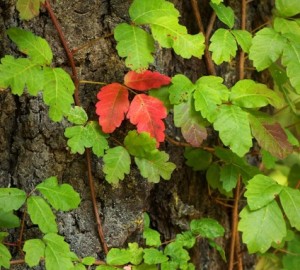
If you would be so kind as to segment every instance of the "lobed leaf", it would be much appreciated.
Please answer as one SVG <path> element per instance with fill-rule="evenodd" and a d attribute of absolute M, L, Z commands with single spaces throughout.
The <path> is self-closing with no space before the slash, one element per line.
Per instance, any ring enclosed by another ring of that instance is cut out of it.
<path fill-rule="evenodd" d="M 247 207 L 246 207 L 241 211 L 240 215 L 241 219 L 238 226 L 238 230 L 242 232 L 242 236 L 243 242 L 247 245 L 249 253 L 253 253 L 257 252 L 264 253 L 271 247 L 272 243 L 280 243 L 286 235 L 286 224 L 280 209 L 276 202 L 273 201 L 258 210 L 252 211 Z"/>
<path fill-rule="evenodd" d="M 99 123 L 102 128 L 103 132 L 107 133 L 111 133 L 118 127 L 119 127 L 124 119 L 129 107 L 128 92 L 127 88 L 118 83 L 112 83 L 101 88 L 101 89 L 97 95 L 98 100 L 99 100 L 96 104 L 96 114 L 99 115 Z"/>
<path fill-rule="evenodd" d="M 278 183 L 271 178 L 267 176 L 260 174 L 258 174 L 251 179 L 246 187 L 247 191 L 245 192 L 245 196 L 247 199 L 248 205 L 250 210 L 256 210 L 261 208 L 265 206 L 274 200 L 275 200 L 276 196 L 280 194 L 283 188 L 283 186 L 276 184 Z"/>
<path fill-rule="evenodd" d="M 80 125 L 84 125 L 88 120 L 88 116 L 86 112 L 82 107 L 78 106 L 73 106 L 75 107 L 72 107 L 67 116 L 68 120 L 69 121 L 74 124 Z"/>
<path fill-rule="evenodd" d="M 138 247 L 138 243 L 129 243 L 128 245 L 128 249 L 124 249 L 114 248 L 110 249 L 107 255 L 106 260 L 109 265 L 123 265 L 129 263 L 136 264 L 134 265 L 139 264 L 142 262 L 143 258 L 143 249 Z"/>
<path fill-rule="evenodd" d="M 7 33 L 10 39 L 17 45 L 19 50 L 23 53 L 29 56 L 33 63 L 40 65 L 50 65 L 53 59 L 53 55 L 50 47 L 47 41 L 41 37 L 35 36 L 32 32 L 18 28 L 14 27 L 7 30 Z M 37 1 L 40 2 L 40 0 Z"/>
<path fill-rule="evenodd" d="M 0 209 L 4 210 L 5 211 L 17 210 L 25 203 L 26 197 L 26 193 L 22 190 L 15 188 L 0 188 Z"/>
<path fill-rule="evenodd" d="M 167 162 L 169 158 L 169 155 L 163 151 L 157 151 L 159 150 L 151 152 L 146 158 L 135 157 L 135 162 L 139 169 L 142 176 L 148 180 L 150 182 L 157 183 L 160 181 L 160 177 L 161 177 L 165 180 L 169 180 L 173 171 L 176 167 L 176 165 L 175 164 L 171 162 Z"/>
<path fill-rule="evenodd" d="M 170 257 L 173 262 L 177 263 L 180 267 L 180 269 L 187 269 L 188 262 L 190 259 L 190 257 L 188 251 L 182 247 L 181 243 L 175 241 L 170 243 L 165 247 L 164 254 Z M 172 269 L 176 269 L 178 268 L 174 268 Z"/>
<path fill-rule="evenodd" d="M 251 33 L 245 30 L 237 30 L 233 29 L 235 30 L 231 30 L 231 32 L 234 36 L 238 44 L 242 49 L 244 52 L 249 53 L 249 52 L 251 45 L 252 41 L 252 37 Z"/>
<path fill-rule="evenodd" d="M 299 13 L 300 13 L 300 8 L 298 0 L 276 0 L 275 2 L 276 8 L 282 16 L 290 17 L 295 15 Z"/>
<path fill-rule="evenodd" d="M 148 227 L 145 227 L 143 233 L 143 237 L 146 241 L 146 245 L 149 246 L 159 247 L 161 245 L 160 234 L 155 230 Z"/>
<path fill-rule="evenodd" d="M 196 242 L 196 238 L 191 231 L 186 231 L 184 232 L 176 235 L 176 242 L 181 244 L 182 246 L 187 248 L 188 249 L 192 248 L 195 244 Z"/>
<path fill-rule="evenodd" d="M 215 63 L 219 65 L 224 62 L 228 62 L 232 59 L 231 58 L 236 56 L 237 46 L 235 38 L 229 30 L 221 28 L 219 28 L 212 36 L 210 40 L 212 42 L 211 43 L 208 50 L 212 52 L 212 58 Z"/>
<path fill-rule="evenodd" d="M 252 60 L 254 65 L 259 72 L 267 68 L 279 58 L 283 50 L 286 45 L 286 40 L 281 35 L 271 28 L 263 28 L 262 30 L 258 31 L 252 40 L 252 44 L 249 55 L 249 59 Z M 266 46 L 266 44 L 272 44 L 272 46 Z"/>
<path fill-rule="evenodd" d="M 0 266 L 2 269 L 2 266 L 7 269 L 10 269 L 10 261 L 12 257 L 9 251 L 6 246 L 1 243 L 0 244 Z"/>
<path fill-rule="evenodd" d="M 71 185 L 67 184 L 65 184 L 59 185 L 56 177 L 50 177 L 41 183 L 36 186 L 36 189 L 39 190 L 51 205 L 54 209 L 59 210 L 66 211 L 71 210 L 77 208 L 80 202 L 80 198 L 79 194 L 75 191 Z"/>
<path fill-rule="evenodd" d="M 221 105 L 219 108 L 217 117 L 213 125 L 215 130 L 219 131 L 219 135 L 222 141 L 225 145 L 230 147 L 232 151 L 241 157 L 245 155 L 249 150 L 252 145 L 252 137 L 249 124 L 248 114 L 239 107 L 234 105 Z"/>
<path fill-rule="evenodd" d="M 260 146 L 269 152 L 275 157 L 282 159 L 292 152 L 293 149 L 291 144 L 288 142 L 286 134 L 282 128 L 279 123 L 271 124 L 267 124 L 260 121 L 255 117 L 251 115 L 249 115 L 250 124 L 252 133 L 258 142 Z"/>
<path fill-rule="evenodd" d="M 44 233 L 49 233 L 56 232 L 58 231 L 57 226 L 55 219 L 55 217 L 50 207 L 44 199 L 38 196 L 30 196 L 27 201 L 27 204 L 28 212 L 33 223 L 38 225 L 40 230 Z"/>
<path fill-rule="evenodd" d="M 210 218 L 203 218 L 201 219 L 195 219 L 191 221 L 190 226 L 191 230 L 194 235 L 199 235 L 202 237 L 208 238 L 211 239 L 223 236 L 225 231 L 223 227 L 215 220 Z"/>
<path fill-rule="evenodd" d="M 195 89 L 196 88 L 194 84 L 185 76 L 181 74 L 176 74 L 172 79 L 172 85 L 169 87 L 170 99 L 171 104 L 173 104 L 177 105 L 189 100 L 189 98 L 192 93 Z"/>
<path fill-rule="evenodd" d="M 111 148 L 107 150 L 105 155 L 103 156 L 103 160 L 104 164 L 103 167 L 103 171 L 106 175 L 105 177 L 106 181 L 112 184 L 118 184 L 119 180 L 123 180 L 125 175 L 125 174 L 129 174 L 130 170 L 131 159 L 129 154 L 125 148 L 121 146 L 116 146 L 118 147 Z"/>
<path fill-rule="evenodd" d="M 45 244 L 42 240 L 38 239 L 29 239 L 31 240 L 26 240 L 23 249 L 24 252 L 25 250 L 25 261 L 30 267 L 37 266 L 39 263 L 41 259 L 45 257 Z"/>
<path fill-rule="evenodd" d="M 159 144 L 159 142 L 163 142 L 165 137 L 164 131 L 165 127 L 164 122 L 161 120 L 167 116 L 166 109 L 163 104 L 159 99 L 143 94 L 140 94 L 135 96 L 130 105 L 129 110 L 127 114 L 127 118 L 129 119 L 132 124 L 137 125 L 137 129 L 139 133 L 144 131 L 149 132 L 151 136 L 157 140 L 157 147 Z"/>
<path fill-rule="evenodd" d="M 87 265 L 93 265 L 95 263 L 96 259 L 94 257 L 88 256 L 89 257 L 84 257 L 82 260 L 82 264 Z"/>
<path fill-rule="evenodd" d="M 193 168 L 194 171 L 202 171 L 207 169 L 211 163 L 212 161 L 212 154 L 202 149 L 190 148 L 186 148 L 184 153 L 184 157 L 187 159 L 186 162 L 187 165 Z"/>
<path fill-rule="evenodd" d="M 17 0 L 16 7 L 20 14 L 20 18 L 23 20 L 29 20 L 39 15 L 39 13 L 40 5 L 44 3 L 45 0 Z"/>
<path fill-rule="evenodd" d="M 145 263 L 150 265 L 153 264 L 160 264 L 169 260 L 170 259 L 159 250 L 154 248 L 147 248 L 145 249 L 144 250 L 144 257 L 143 255 L 144 261 Z"/>
<path fill-rule="evenodd" d="M 284 34 L 282 35 L 289 34 L 285 36 L 288 38 L 289 38 L 290 35 L 294 35 L 300 37 L 300 28 L 297 22 L 292 20 L 285 19 L 280 17 L 275 17 L 274 22 L 274 31 Z"/>
<path fill-rule="evenodd" d="M 215 11 L 218 18 L 220 20 L 230 28 L 232 28 L 234 25 L 234 13 L 231 7 L 228 7 L 221 3 L 217 4 L 216 4 L 212 2 L 210 4 L 214 11 Z"/>
<path fill-rule="evenodd" d="M 125 75 L 124 79 L 124 83 L 126 86 L 136 90 L 142 91 L 146 91 L 155 88 L 160 88 L 161 86 L 170 84 L 171 79 L 169 77 L 162 74 L 158 72 L 153 72 L 149 70 L 147 70 L 141 73 L 138 73 L 134 71 L 130 71 Z"/>
<path fill-rule="evenodd" d="M 155 50 L 154 45 L 154 41 L 152 37 L 145 31 L 133 25 L 129 25 L 125 23 L 121 23 L 123 24 L 118 24 L 114 31 L 114 37 L 118 43 L 116 48 L 120 57 L 126 57 L 125 63 L 127 67 L 131 69 L 140 71 L 148 68 L 148 65 L 154 61 L 152 54 Z"/>

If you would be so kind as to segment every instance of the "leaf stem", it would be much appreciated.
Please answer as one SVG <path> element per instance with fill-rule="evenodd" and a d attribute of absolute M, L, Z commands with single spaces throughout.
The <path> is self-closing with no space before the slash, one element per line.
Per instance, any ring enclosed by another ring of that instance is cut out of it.
<path fill-rule="evenodd" d="M 244 79 L 245 63 L 245 53 L 242 49 L 240 52 L 239 63 L 239 79 L 242 80 Z M 246 12 L 247 4 L 246 0 L 242 0 L 241 7 L 241 30 L 246 30 Z"/>
<path fill-rule="evenodd" d="M 85 80 L 81 80 L 80 79 L 79 84 L 91 84 L 102 85 L 106 85 L 108 84 L 104 82 L 100 82 Z"/>
<path fill-rule="evenodd" d="M 19 250 L 23 253 L 22 249 L 21 248 L 24 231 L 25 225 L 25 220 L 27 212 L 27 208 L 25 207 L 22 217 L 21 224 L 20 232 L 19 237 L 17 241 L 17 246 Z"/>

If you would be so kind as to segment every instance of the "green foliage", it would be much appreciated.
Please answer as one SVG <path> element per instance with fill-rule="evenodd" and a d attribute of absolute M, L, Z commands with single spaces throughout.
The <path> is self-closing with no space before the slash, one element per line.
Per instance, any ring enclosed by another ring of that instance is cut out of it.
<path fill-rule="evenodd" d="M 24 245 L 23 249 L 25 252 L 26 253 L 25 258 L 25 262 L 31 267 L 39 265 L 40 259 L 45 257 L 45 244 L 42 240 L 38 239 L 30 239 L 32 240 L 27 240 Z"/>
<path fill-rule="evenodd" d="M 227 7 L 223 4 L 222 3 L 216 4 L 211 2 L 210 4 L 211 6 L 214 10 L 215 11 L 218 18 L 220 20 L 230 28 L 232 28 L 234 25 L 234 13 L 231 7 Z"/>
<path fill-rule="evenodd" d="M 203 219 L 193 220 L 192 220 L 190 225 L 192 233 L 207 238 L 211 239 L 219 237 L 224 235 L 224 229 L 216 220 L 209 218 L 201 218 Z"/>
<path fill-rule="evenodd" d="M 194 171 L 199 171 L 207 169 L 210 164 L 211 164 L 212 160 L 212 154 L 208 152 L 201 149 L 186 148 L 185 150 L 184 157 L 187 159 L 186 164 L 191 167 L 192 167 Z"/>
<path fill-rule="evenodd" d="M 39 15 L 39 11 L 40 5 L 44 3 L 46 1 L 44 0 L 17 0 L 16 7 L 17 9 L 20 13 L 20 18 L 24 20 L 29 20 L 38 15 Z"/>
<path fill-rule="evenodd" d="M 18 210 L 24 203 L 26 199 L 26 193 L 22 190 L 15 188 L 0 188 L 0 205 L 2 210 L 7 212 L 11 210 Z"/>

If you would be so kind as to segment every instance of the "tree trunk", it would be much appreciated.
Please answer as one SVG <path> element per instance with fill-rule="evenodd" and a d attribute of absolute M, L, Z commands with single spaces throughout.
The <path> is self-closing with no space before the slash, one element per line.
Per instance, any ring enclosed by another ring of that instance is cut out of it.
<path fill-rule="evenodd" d="M 48 109 L 40 97 L 33 97 L 25 93 L 20 97 L 11 94 L 9 90 L 0 90 L 0 187 L 19 187 L 30 193 L 37 184 L 51 176 L 57 176 L 61 183 L 69 183 L 80 193 L 82 201 L 78 209 L 65 213 L 58 212 L 59 233 L 64 236 L 74 252 L 79 256 L 94 256 L 101 259 L 104 255 L 97 234 L 87 177 L 86 161 L 84 156 L 70 154 L 64 135 L 64 129 L 69 125 L 67 121 L 55 123 L 48 118 Z M 151 184 L 141 177 L 137 169 L 133 167 L 129 175 L 116 188 L 105 182 L 102 170 L 102 160 L 92 156 L 93 173 L 100 216 L 102 221 L 105 239 L 109 247 L 126 247 L 128 242 L 141 242 L 143 212 L 147 211 L 150 215 L 153 227 L 161 233 L 165 241 L 174 238 L 177 233 L 188 228 L 191 219 L 206 217 L 217 219 L 226 229 L 225 237 L 218 242 L 228 254 L 231 236 L 231 209 L 216 203 L 214 198 L 220 195 L 214 192 L 210 194 L 204 175 L 193 171 L 185 165 L 182 147 L 166 142 L 162 146 L 177 167 L 170 181 L 161 180 L 159 184 Z M 59 0 L 52 5 L 71 49 L 77 48 L 87 42 L 111 33 L 117 24 L 129 20 L 128 9 L 132 1 L 104 0 Z M 122 82 L 124 75 L 127 71 L 123 60 L 118 57 L 115 47 L 116 43 L 112 35 L 98 40 L 75 54 L 76 67 L 81 80 L 98 81 L 107 83 Z M 70 71 L 66 55 L 48 14 L 42 9 L 39 16 L 29 21 L 20 21 L 16 9 L 16 0 L 1 0 L 0 5 L 0 57 L 8 54 L 19 55 L 5 33 L 6 29 L 15 26 L 30 30 L 46 39 L 50 44 L 54 54 L 55 65 Z M 155 56 L 155 69 L 171 77 L 181 72 L 193 81 L 203 75 L 207 75 L 205 61 L 194 58 L 185 61 L 174 54 L 171 50 L 159 49 Z M 193 262 L 197 269 L 226 269 L 227 265 L 216 251 L 210 248 L 206 240 L 200 240 L 191 252 Z M 248 30 L 254 29 L 267 20 L 273 6 L 267 1 L 252 1 L 248 6 L 247 19 Z M 96 119 L 95 111 L 96 95 L 100 87 L 89 84 L 80 84 L 80 100 L 90 117 Z M 198 29 L 190 1 L 175 0 L 174 3 L 181 13 L 181 23 L 187 26 L 191 34 L 198 33 Z M 237 68 L 232 64 L 218 67 L 217 73 L 225 79 L 225 83 L 230 86 L 237 80 Z M 198 0 L 205 29 L 212 13 L 207 0 Z M 26 227 L 23 240 L 41 236 L 39 230 L 26 219 Z M 171 115 L 167 121 L 167 135 L 173 138 L 181 136 L 180 131 L 171 125 Z M 230 0 L 237 18 L 237 27 L 239 27 L 240 6 L 239 1 Z M 253 269 L 253 258 L 245 255 L 244 269 Z M 11 241 L 17 241 L 19 230 L 11 231 Z M 14 266 L 10 269 L 30 269 L 23 264 Z M 222 23 L 217 22 L 215 28 L 221 27 Z M 21 255 L 14 252 L 15 258 Z M 34 269 L 45 269 L 41 266 Z"/>

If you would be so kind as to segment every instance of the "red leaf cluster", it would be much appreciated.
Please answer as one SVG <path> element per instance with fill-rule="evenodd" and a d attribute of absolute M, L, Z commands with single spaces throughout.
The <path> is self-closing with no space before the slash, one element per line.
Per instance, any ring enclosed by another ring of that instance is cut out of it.
<path fill-rule="evenodd" d="M 159 99 L 143 94 L 136 95 L 130 103 L 128 98 L 129 94 L 127 86 L 135 90 L 146 91 L 154 88 L 158 88 L 171 82 L 170 78 L 157 72 L 152 72 L 148 70 L 142 73 L 138 73 L 131 71 L 126 74 L 124 78 L 124 86 L 118 83 L 113 83 L 102 87 L 97 95 L 98 101 L 96 105 L 96 113 L 99 117 L 99 122 L 104 133 L 112 133 L 116 128 L 120 126 L 126 116 L 132 124 L 137 125 L 138 132 L 148 131 L 157 141 L 157 145 L 164 140 L 165 136 L 164 134 L 165 126 L 163 120 L 167 115 L 167 111 L 163 104 Z"/>

